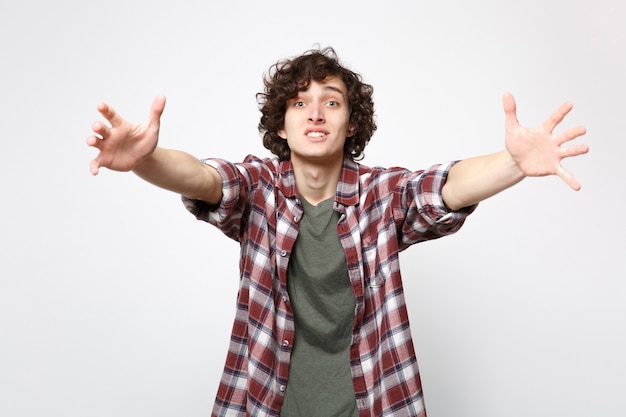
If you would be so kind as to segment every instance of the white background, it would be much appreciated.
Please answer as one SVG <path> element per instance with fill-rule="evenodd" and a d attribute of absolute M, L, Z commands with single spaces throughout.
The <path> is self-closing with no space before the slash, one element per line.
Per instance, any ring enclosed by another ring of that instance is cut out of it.
<path fill-rule="evenodd" d="M 105 99 L 132 121 L 144 121 L 154 95 L 168 95 L 160 144 L 188 151 L 198 157 L 217 156 L 239 162 L 248 153 L 266 156 L 256 129 L 259 115 L 254 94 L 262 89 L 262 74 L 278 59 L 299 54 L 317 44 L 334 46 L 343 62 L 374 86 L 379 128 L 366 152 L 365 164 L 424 168 L 434 163 L 497 151 L 503 147 L 502 93 L 510 91 L 517 97 L 519 121 L 530 126 L 541 124 L 562 101 L 571 100 L 576 106 L 561 128 L 584 124 L 589 132 L 581 141 L 590 144 L 590 154 L 564 163 L 584 186 L 577 194 L 556 178 L 532 178 L 483 203 L 458 234 L 408 249 L 402 256 L 403 273 L 429 417 L 625 416 L 626 366 L 626 270 L 624 266 L 623 175 L 626 53 L 626 3 L 617 0 L 339 1 L 68 1 L 1 1 L 0 6 L 0 183 L 3 196 L 0 214 L 0 416 L 209 416 L 228 344 L 238 280 L 238 245 L 184 211 L 178 196 L 143 183 L 132 174 L 106 171 L 92 178 L 87 165 L 97 152 L 84 144 L 92 123 L 100 118 L 94 106 Z"/>

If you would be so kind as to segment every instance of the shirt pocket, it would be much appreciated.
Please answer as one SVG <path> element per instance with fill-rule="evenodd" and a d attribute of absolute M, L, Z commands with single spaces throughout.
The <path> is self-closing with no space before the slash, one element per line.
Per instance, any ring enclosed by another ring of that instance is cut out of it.
<path fill-rule="evenodd" d="M 365 278 L 365 285 L 373 289 L 377 289 L 383 287 L 388 278 L 392 275 L 392 270 L 391 265 L 393 261 L 389 258 L 397 257 L 397 252 L 393 249 L 396 245 L 390 244 L 389 239 L 396 239 L 395 235 L 385 234 L 385 230 L 381 230 L 370 239 L 364 241 L 363 254 L 363 258 Z"/>

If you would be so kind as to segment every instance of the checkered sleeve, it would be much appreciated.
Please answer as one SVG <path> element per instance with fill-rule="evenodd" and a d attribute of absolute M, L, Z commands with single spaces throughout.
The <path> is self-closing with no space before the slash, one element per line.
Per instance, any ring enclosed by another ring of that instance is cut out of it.
<path fill-rule="evenodd" d="M 242 227 L 242 220 L 244 217 L 246 209 L 246 200 L 245 196 L 248 189 L 246 171 L 238 167 L 238 165 L 221 159 L 214 158 L 201 161 L 216 169 L 222 178 L 222 199 L 218 205 L 212 205 L 202 201 L 182 197 L 183 204 L 198 220 L 202 220 L 214 225 L 226 235 L 235 240 L 239 241 Z"/>
<path fill-rule="evenodd" d="M 399 218 L 401 222 L 401 234 L 403 243 L 408 245 L 427 240 L 434 239 L 455 233 L 460 229 L 468 215 L 476 209 L 477 205 L 473 205 L 453 212 L 445 205 L 442 194 L 442 190 L 448 176 L 449 170 L 456 162 L 447 163 L 434 165 L 423 171 L 408 173 L 404 181 L 400 182 L 397 190 L 401 200 Z"/>

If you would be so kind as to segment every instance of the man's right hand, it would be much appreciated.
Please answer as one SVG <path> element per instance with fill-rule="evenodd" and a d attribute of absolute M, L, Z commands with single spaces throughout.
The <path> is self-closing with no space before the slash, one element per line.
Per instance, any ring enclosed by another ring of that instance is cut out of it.
<path fill-rule="evenodd" d="M 90 163 L 90 170 L 93 175 L 97 175 L 101 166 L 117 171 L 130 171 L 137 167 L 143 159 L 152 154 L 157 147 L 159 134 L 160 120 L 166 101 L 165 96 L 160 95 L 155 98 L 152 104 L 148 120 L 143 124 L 133 124 L 123 118 L 110 106 L 106 103 L 100 103 L 96 108 L 108 122 L 110 127 L 99 121 L 92 125 L 93 134 L 87 138 L 87 144 L 98 149 L 99 153 Z"/>

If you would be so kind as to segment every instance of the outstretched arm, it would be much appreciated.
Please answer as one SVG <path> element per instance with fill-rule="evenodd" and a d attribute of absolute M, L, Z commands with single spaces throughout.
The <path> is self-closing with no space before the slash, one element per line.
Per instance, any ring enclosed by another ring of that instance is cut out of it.
<path fill-rule="evenodd" d="M 537 176 L 558 175 L 574 190 L 580 190 L 580 184 L 569 172 L 562 167 L 561 162 L 564 158 L 581 155 L 588 152 L 588 146 L 583 144 L 562 147 L 565 143 L 585 134 L 587 130 L 582 126 L 573 127 L 554 135 L 554 130 L 571 110 L 573 106 L 567 102 L 563 104 L 540 126 L 533 128 L 525 128 L 517 121 L 515 100 L 511 94 L 505 94 L 503 98 L 503 106 L 505 114 L 505 150 L 494 154 L 463 160 L 452 167 L 443 190 L 443 197 L 446 204 L 450 209 L 455 210 L 475 204 L 500 192 L 516 184 L 528 176 Z"/>
<path fill-rule="evenodd" d="M 90 162 L 90 169 L 93 175 L 97 175 L 101 166 L 118 171 L 132 171 L 150 183 L 191 198 L 205 201 L 216 205 L 221 199 L 222 180 L 216 170 L 187 153 L 158 147 L 160 121 L 165 105 L 165 96 L 157 96 L 152 104 L 148 120 L 142 124 L 133 124 L 121 117 L 112 107 L 105 103 L 100 103 L 97 108 L 110 125 L 110 127 L 99 121 L 93 124 L 93 134 L 87 138 L 87 144 L 98 149 L 100 153 Z"/>

